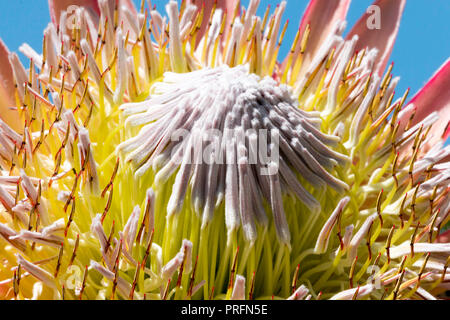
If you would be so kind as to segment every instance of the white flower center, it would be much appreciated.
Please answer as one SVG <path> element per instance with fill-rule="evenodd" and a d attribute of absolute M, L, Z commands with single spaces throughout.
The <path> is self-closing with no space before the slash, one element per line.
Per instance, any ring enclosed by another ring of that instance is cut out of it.
<path fill-rule="evenodd" d="M 325 170 L 346 162 L 348 158 L 331 150 L 326 146 L 338 142 L 338 138 L 320 132 L 321 121 L 318 113 L 301 111 L 288 86 L 279 84 L 270 77 L 263 78 L 249 73 L 246 66 L 233 67 L 223 66 L 212 69 L 206 69 L 184 74 L 166 73 L 162 82 L 154 84 L 150 98 L 144 102 L 126 104 L 121 107 L 128 117 L 127 126 L 143 126 L 138 135 L 119 145 L 118 150 L 128 154 L 126 159 L 137 168 L 136 175 L 142 175 L 151 167 L 158 171 L 154 181 L 157 186 L 164 182 L 178 170 L 167 207 L 169 216 L 181 210 L 187 190 L 191 186 L 191 198 L 196 212 L 201 213 L 204 226 L 210 221 L 217 206 L 225 199 L 225 213 L 228 230 L 234 230 L 241 222 L 248 241 L 256 238 L 255 220 L 265 226 L 267 219 L 262 200 L 266 199 L 271 206 L 279 239 L 289 244 L 290 236 L 282 204 L 282 191 L 291 191 L 311 210 L 318 210 L 320 205 L 299 181 L 297 174 L 314 187 L 318 188 L 327 185 L 340 192 L 349 187 Z"/>

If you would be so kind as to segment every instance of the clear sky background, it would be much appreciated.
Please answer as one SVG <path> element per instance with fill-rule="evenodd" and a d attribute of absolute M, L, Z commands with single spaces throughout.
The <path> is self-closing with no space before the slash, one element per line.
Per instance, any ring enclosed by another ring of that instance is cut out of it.
<path fill-rule="evenodd" d="M 397 90 L 398 95 L 411 86 L 412 93 L 421 88 L 434 72 L 450 55 L 450 0 L 408 0 L 396 44 L 390 60 L 395 61 L 394 74 L 400 76 L 401 80 Z M 43 30 L 50 20 L 47 0 L 0 0 L 0 36 L 7 45 L 11 51 L 18 51 L 18 47 L 24 42 L 30 44 L 36 51 L 41 52 Z M 295 36 L 302 15 L 308 2 L 307 0 L 287 0 L 287 8 L 284 18 L 291 21 L 285 38 L 282 56 L 286 53 L 290 44 Z M 348 16 L 348 31 L 372 2 L 372 0 L 353 0 Z M 261 0 L 260 14 L 262 16 L 266 7 L 269 3 L 273 9 L 280 0 Z M 167 0 L 152 0 L 159 10 L 165 14 L 164 6 Z M 247 5 L 249 0 L 243 0 L 242 4 Z M 19 54 L 24 62 L 27 60 Z M 135 0 L 136 5 L 141 0 Z"/>

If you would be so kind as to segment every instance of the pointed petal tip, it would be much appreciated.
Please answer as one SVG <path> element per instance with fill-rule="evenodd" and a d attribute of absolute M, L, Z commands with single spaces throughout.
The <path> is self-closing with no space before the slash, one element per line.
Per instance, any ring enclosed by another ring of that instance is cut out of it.
<path fill-rule="evenodd" d="M 77 7 L 84 7 L 92 9 L 98 14 L 100 13 L 99 5 L 98 4 L 98 0 L 48 0 L 49 9 L 50 15 L 52 21 L 56 26 L 59 22 L 60 16 L 62 12 L 68 9 L 72 6 Z"/>
<path fill-rule="evenodd" d="M 396 40 L 400 25 L 401 18 L 406 4 L 406 0 L 399 0 L 395 1 L 385 0 L 376 0 L 367 10 L 354 26 L 347 36 L 347 41 L 356 34 L 360 37 L 355 50 L 361 50 L 367 47 L 372 48 L 377 48 L 379 51 L 374 69 L 381 76 L 386 68 Z"/>
<path fill-rule="evenodd" d="M 204 10 L 204 16 L 201 27 L 198 34 L 199 34 L 197 42 L 198 43 L 205 33 L 206 31 L 214 4 L 215 1 L 191 0 L 191 4 L 195 5 L 199 11 Z M 241 1 L 239 0 L 216 0 L 217 8 L 227 12 L 227 25 L 231 24 L 231 22 L 236 5 Z M 239 10 L 238 13 L 239 16 Z"/>
<path fill-rule="evenodd" d="M 310 28 L 310 32 L 305 53 L 305 60 L 300 74 L 303 74 L 310 61 L 314 58 L 316 52 L 318 51 L 325 40 L 335 28 L 338 21 L 345 22 L 351 0 L 338 0 L 334 1 L 322 0 L 310 0 L 310 1 L 303 15 L 299 29 L 299 34 L 303 35 L 308 25 Z M 295 55 L 301 50 L 301 41 L 298 41 L 295 51 Z M 344 22 L 338 29 L 344 28 L 346 24 Z"/>
<path fill-rule="evenodd" d="M 312 27 L 314 25 L 318 25 L 320 21 L 326 22 L 324 26 L 321 30 L 318 30 L 318 32 L 322 32 L 326 31 L 326 27 L 333 26 L 336 21 L 345 21 L 346 16 L 351 2 L 351 0 L 340 0 L 331 2 L 327 0 L 310 0 L 310 1 L 303 15 L 300 26 L 301 31 L 303 32 L 308 24 Z"/>
<path fill-rule="evenodd" d="M 432 145 L 441 140 L 446 140 L 450 135 L 450 90 L 448 89 L 450 86 L 450 57 L 443 64 L 435 73 L 425 85 L 423 88 L 418 91 L 407 105 L 408 106 L 414 105 L 414 108 L 404 109 L 406 112 L 403 113 L 401 120 L 403 125 L 406 125 L 412 113 L 416 112 L 412 124 L 415 125 L 423 120 L 429 115 L 434 112 L 438 112 L 439 116 L 438 120 L 434 123 L 430 133 L 434 135 L 427 144 Z"/>
<path fill-rule="evenodd" d="M 9 60 L 10 52 L 8 48 L 0 37 L 0 118 L 8 124 L 13 130 L 19 131 L 22 129 L 22 125 L 16 110 L 12 109 L 12 107 L 15 107 L 15 93 L 13 73 L 12 67 Z"/>

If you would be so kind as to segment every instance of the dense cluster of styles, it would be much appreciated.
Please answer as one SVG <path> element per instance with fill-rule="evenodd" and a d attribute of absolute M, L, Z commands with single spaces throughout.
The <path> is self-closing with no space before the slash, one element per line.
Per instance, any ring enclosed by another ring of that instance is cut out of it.
<path fill-rule="evenodd" d="M 240 1 L 209 1 L 198 7 L 191 1 L 169 1 L 165 8 L 167 15 L 143 1 L 139 10 L 128 0 L 78 0 L 80 6 L 65 8 L 66 1 L 49 0 L 53 22 L 44 30 L 42 55 L 24 43 L 19 49 L 31 62 L 26 70 L 17 56 L 0 43 L 0 62 L 11 74 L 3 80 L 0 128 L 0 298 L 17 299 L 252 299 L 257 298 L 322 299 L 434 299 L 449 289 L 449 242 L 442 243 L 440 235 L 449 220 L 450 146 L 443 146 L 448 134 L 448 113 L 438 108 L 446 104 L 438 99 L 449 78 L 449 61 L 408 104 L 408 92 L 396 97 L 395 91 L 399 78 L 392 76 L 393 64 L 386 69 L 405 1 L 375 1 L 387 14 L 382 16 L 383 31 L 375 37 L 366 27 L 367 15 L 343 38 L 349 1 L 311 0 L 288 54 L 282 60 L 278 55 L 289 22 L 283 23 L 285 0 L 261 17 L 256 15 L 260 0 L 250 0 L 248 8 L 240 7 Z"/>

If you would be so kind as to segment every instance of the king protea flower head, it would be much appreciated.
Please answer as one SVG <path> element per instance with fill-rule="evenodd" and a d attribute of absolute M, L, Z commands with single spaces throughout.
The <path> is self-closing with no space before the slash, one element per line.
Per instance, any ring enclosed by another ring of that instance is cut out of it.
<path fill-rule="evenodd" d="M 387 66 L 406 1 L 377 0 L 374 4 L 381 8 L 381 29 L 369 30 L 365 14 L 344 39 L 345 19 L 350 0 L 311 0 L 286 58 L 278 55 L 288 24 L 282 22 L 285 0 L 261 17 L 256 15 L 260 0 L 250 0 L 247 9 L 236 0 L 170 1 L 159 11 L 143 1 L 137 10 L 131 0 L 49 0 L 52 21 L 44 31 L 42 55 L 24 43 L 19 50 L 31 60 L 28 70 L 0 41 L 0 255 L 0 297 L 20 299 L 181 299 L 201 298 L 234 299 L 273 298 L 304 299 L 435 299 L 448 289 L 449 239 L 445 232 L 449 219 L 450 146 L 443 146 L 449 133 L 450 61 L 446 62 L 425 87 L 407 102 L 408 94 L 395 95 L 399 78 L 392 75 L 393 65 Z"/>

